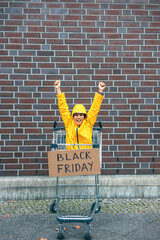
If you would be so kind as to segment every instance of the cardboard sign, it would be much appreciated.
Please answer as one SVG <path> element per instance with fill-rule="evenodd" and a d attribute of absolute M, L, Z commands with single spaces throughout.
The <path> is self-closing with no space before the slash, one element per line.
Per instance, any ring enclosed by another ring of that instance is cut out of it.
<path fill-rule="evenodd" d="M 101 173 L 100 168 L 99 153 L 99 149 L 97 148 L 93 148 L 95 149 L 86 149 L 74 150 L 70 150 L 52 151 L 48 152 L 49 175 L 49 177 L 72 176 L 83 175 L 94 175 L 99 174 Z"/>

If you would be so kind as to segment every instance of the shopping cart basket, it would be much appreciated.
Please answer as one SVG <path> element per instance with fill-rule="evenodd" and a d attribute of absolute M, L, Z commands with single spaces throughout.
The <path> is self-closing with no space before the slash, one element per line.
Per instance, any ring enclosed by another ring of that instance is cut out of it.
<path fill-rule="evenodd" d="M 91 234 L 90 224 L 93 220 L 94 214 L 99 212 L 101 208 L 101 201 L 99 197 L 99 175 L 94 175 L 90 183 L 86 184 L 86 176 L 79 176 L 78 178 L 80 183 L 76 183 L 70 179 L 73 177 L 56 177 L 56 197 L 54 201 L 50 206 L 50 213 L 57 213 L 57 220 L 59 224 L 57 239 L 64 239 L 64 230 L 63 223 L 67 222 L 82 223 L 86 223 L 87 225 L 84 237 L 86 239 L 92 239 Z M 69 147 L 73 148 L 76 146 L 86 148 L 99 148 L 99 151 L 100 167 L 102 163 L 102 125 L 99 121 L 99 127 L 94 127 L 92 137 L 93 144 L 66 144 L 66 133 L 63 127 L 57 127 L 57 123 L 55 121 L 54 126 L 53 135 L 53 139 L 51 145 L 51 151 L 60 150 L 64 150 Z"/>

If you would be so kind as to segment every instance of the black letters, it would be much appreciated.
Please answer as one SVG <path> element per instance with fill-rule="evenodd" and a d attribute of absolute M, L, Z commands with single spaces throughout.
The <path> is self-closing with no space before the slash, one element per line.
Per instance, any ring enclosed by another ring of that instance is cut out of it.
<path fill-rule="evenodd" d="M 74 164 L 72 164 L 72 172 L 74 172 Z"/>
<path fill-rule="evenodd" d="M 83 151 L 79 153 L 74 152 L 73 154 L 74 155 L 69 157 L 67 153 L 64 154 L 66 155 L 64 155 L 60 153 L 57 154 L 57 161 L 62 161 L 67 160 L 65 161 L 73 160 L 86 159 L 84 160 L 91 159 L 90 155 L 90 151 L 86 152 L 88 151 L 84 152 L 86 151 Z"/>
<path fill-rule="evenodd" d="M 85 168 L 88 172 L 88 169 L 85 163 L 83 163 L 81 171 L 83 171 Z"/>
<path fill-rule="evenodd" d="M 66 173 L 68 172 L 66 171 L 71 172 L 69 169 L 70 165 L 68 164 L 66 164 L 65 167 L 65 173 Z"/>
<path fill-rule="evenodd" d="M 78 155 L 75 153 L 74 152 L 73 159 L 73 160 L 78 159 L 79 159 Z"/>
<path fill-rule="evenodd" d="M 85 163 L 77 164 L 79 163 L 73 164 L 58 164 L 57 167 L 58 173 L 60 173 L 60 175 L 63 171 L 67 174 L 68 173 L 80 172 L 79 171 L 83 172 L 88 171 L 86 172 L 91 171 L 92 171 L 93 163 L 94 162 L 87 162 L 89 163 Z"/>
<path fill-rule="evenodd" d="M 89 166 L 90 164 L 90 172 L 92 170 L 93 162 L 92 163 L 88 163 Z"/>
<path fill-rule="evenodd" d="M 68 158 L 67 152 L 66 154 L 66 160 L 70 160 L 72 159 Z"/>
<path fill-rule="evenodd" d="M 57 154 L 57 161 L 63 161 L 64 159 L 62 156 L 62 154 Z"/>
<path fill-rule="evenodd" d="M 81 167 L 80 164 L 75 164 L 75 169 L 77 173 L 79 171 Z"/>
<path fill-rule="evenodd" d="M 59 164 L 58 166 L 57 164 L 58 172 L 59 174 L 61 169 L 62 171 L 63 164 Z"/>
<path fill-rule="evenodd" d="M 54 169 L 56 170 L 57 174 L 57 176 L 63 176 L 86 175 L 90 174 L 91 175 L 95 173 L 95 172 L 99 172 L 99 165 L 97 165 L 97 170 L 96 167 L 96 160 L 99 160 L 97 159 L 93 160 L 94 156 L 94 150 L 92 153 L 92 150 L 88 149 L 80 149 L 82 150 L 74 151 L 60 151 L 56 153 L 54 161 L 56 160 L 56 164 Z"/>
<path fill-rule="evenodd" d="M 84 152 L 80 152 L 80 158 L 83 159 L 84 159 Z M 82 155 L 83 153 L 83 157 Z"/>
<path fill-rule="evenodd" d="M 86 152 L 86 159 L 89 159 L 87 158 L 91 159 L 90 155 L 89 157 L 90 152 Z"/>

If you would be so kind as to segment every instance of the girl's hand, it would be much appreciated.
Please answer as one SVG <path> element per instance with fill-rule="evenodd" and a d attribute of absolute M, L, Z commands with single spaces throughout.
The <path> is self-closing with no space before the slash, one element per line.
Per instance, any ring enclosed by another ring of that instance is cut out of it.
<path fill-rule="evenodd" d="M 56 89 L 60 88 L 60 80 L 56 80 L 58 81 L 54 82 L 54 86 Z"/>
<path fill-rule="evenodd" d="M 99 82 L 98 88 L 99 86 L 99 92 L 102 93 L 103 93 L 104 90 L 106 86 L 106 84 L 102 82 Z"/>
<path fill-rule="evenodd" d="M 56 88 L 57 94 L 61 94 L 60 81 L 61 80 L 56 80 L 58 81 L 54 82 L 54 87 Z"/>

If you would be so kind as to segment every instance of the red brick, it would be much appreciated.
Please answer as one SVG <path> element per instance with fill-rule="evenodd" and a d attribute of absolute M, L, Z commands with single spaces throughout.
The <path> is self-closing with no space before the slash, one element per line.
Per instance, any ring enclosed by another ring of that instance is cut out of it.
<path fill-rule="evenodd" d="M 101 169 L 101 174 L 104 175 L 112 175 L 113 173 L 113 175 L 117 174 L 116 168 L 115 170 L 113 169 Z"/>
<path fill-rule="evenodd" d="M 24 85 L 27 86 L 41 86 L 41 85 L 40 81 L 27 81 L 27 83 L 26 81 Z M 33 99 L 33 101 L 34 101 L 34 100 Z"/>
<path fill-rule="evenodd" d="M 117 128 L 119 129 L 115 129 L 115 133 L 130 133 L 130 129 L 128 128 Z M 129 150 L 129 147 L 128 148 Z M 121 148 L 120 149 L 121 151 Z"/>
<path fill-rule="evenodd" d="M 128 174 L 126 175 L 131 174 L 135 174 L 135 170 L 133 169 L 118 169 L 118 174 L 124 174 L 122 175 Z"/>
<path fill-rule="evenodd" d="M 6 133 L 10 134 L 15 132 L 14 131 L 13 129 L 9 129 L 5 128 L 7 129 L 3 128 L 5 129 L 0 129 L 0 133 L 2 134 L 3 133 L 7 134 Z"/>
<path fill-rule="evenodd" d="M 75 8 L 73 9 L 78 8 L 76 9 L 81 9 L 81 4 L 79 3 L 65 3 L 65 7 L 70 9 L 71 8 Z M 85 9 L 85 4 L 84 7 Z"/>
<path fill-rule="evenodd" d="M 99 21 L 99 16 L 94 15 L 96 16 L 92 15 L 84 15 L 83 18 L 84 21 Z"/>
<path fill-rule="evenodd" d="M 131 156 L 130 150 L 129 152 L 122 152 L 124 151 L 120 152 L 118 150 L 115 154 L 116 157 L 122 157 Z"/>
<path fill-rule="evenodd" d="M 36 112 L 34 111 L 20 111 L 20 115 L 28 116 L 26 115 L 31 116 L 35 116 L 36 114 Z"/>
<path fill-rule="evenodd" d="M 116 158 L 118 162 L 129 162 L 130 164 L 130 162 L 134 163 L 134 158 L 132 157 L 133 158 L 129 157 L 121 157 L 119 158 L 120 157 Z"/>
<path fill-rule="evenodd" d="M 13 158 L 11 159 L 7 158 L 5 159 L 1 159 L 1 163 L 6 163 L 4 164 L 8 163 L 9 164 L 11 163 L 14 164 L 12 163 L 17 164 L 18 162 L 18 158 Z"/>
<path fill-rule="evenodd" d="M 121 166 L 121 164 L 119 163 L 109 163 L 107 164 L 106 162 L 105 167 L 108 168 L 120 168 Z"/>
<path fill-rule="evenodd" d="M 5 122 L 10 121 L 12 122 L 13 121 L 13 117 L 0 117 L 0 121 L 4 122 L 3 121 Z"/>
<path fill-rule="evenodd" d="M 6 2 L 1 2 L 0 5 L 0 7 L 8 7 L 8 3 Z"/>
<path fill-rule="evenodd" d="M 131 168 L 135 169 L 133 168 L 139 168 L 139 164 L 132 163 L 128 163 L 123 165 L 125 167 L 123 168 L 128 168 L 133 169 Z"/>
<path fill-rule="evenodd" d="M 73 21 L 80 21 L 81 20 L 81 16 L 76 15 L 78 16 L 74 15 L 65 15 L 64 18 L 66 21 L 72 20 Z"/>
<path fill-rule="evenodd" d="M 1 152 L 0 154 L 0 158 L 13 158 L 13 153 L 9 152 L 11 153 L 7 153 Z"/>
<path fill-rule="evenodd" d="M 78 24 L 82 27 L 88 27 L 86 26 L 91 27 L 95 27 L 95 22 L 83 21 L 82 21 Z"/>
<path fill-rule="evenodd" d="M 37 173 L 37 175 L 49 175 L 49 174 L 48 170 L 38 170 Z"/>
<path fill-rule="evenodd" d="M 58 21 L 63 20 L 63 16 L 61 15 L 47 15 L 46 18 L 48 20 L 57 20 Z"/>
<path fill-rule="evenodd" d="M 6 38 L 0 38 L 0 43 L 8 43 L 8 39 Z"/>
<path fill-rule="evenodd" d="M 12 169 L 17 170 L 18 169 L 22 169 L 22 165 L 18 164 L 15 165 L 11 164 L 13 165 L 9 164 L 6 164 L 5 167 L 6 171 L 8 169 Z"/>
<path fill-rule="evenodd" d="M 16 20 L 14 21 L 10 20 L 6 20 L 5 23 L 7 25 L 16 25 L 17 26 L 22 25 L 22 21 L 18 20 L 20 21 Z"/>
<path fill-rule="evenodd" d="M 17 176 L 17 172 L 15 169 L 14 171 L 10 170 L 8 171 L 0 171 L 0 176 L 5 176 L 3 177 L 12 176 Z"/>
<path fill-rule="evenodd" d="M 21 50 L 22 49 L 22 45 L 14 44 L 16 45 L 12 44 L 8 44 L 8 46 L 6 43 L 6 49 L 12 49 Z"/>
<path fill-rule="evenodd" d="M 8 31 L 12 32 L 13 31 L 17 31 L 17 25 L 16 27 L 10 26 L 2 26 L 1 29 L 3 31 Z"/>
<path fill-rule="evenodd" d="M 29 9 L 30 7 L 33 8 L 43 8 L 45 6 L 44 3 L 35 2 L 31 2 L 31 4 L 29 1 L 28 5 Z"/>
<path fill-rule="evenodd" d="M 34 170 L 29 170 L 31 171 L 27 170 L 22 171 L 24 170 L 20 171 L 19 174 L 21 176 L 35 176 L 36 175 L 36 171 Z"/>

